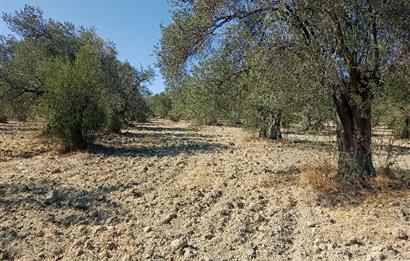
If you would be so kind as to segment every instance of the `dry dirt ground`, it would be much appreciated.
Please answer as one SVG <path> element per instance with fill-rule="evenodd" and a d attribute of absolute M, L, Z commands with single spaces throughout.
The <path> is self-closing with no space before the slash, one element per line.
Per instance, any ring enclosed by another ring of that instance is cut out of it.
<path fill-rule="evenodd" d="M 301 178 L 307 165 L 318 164 L 327 154 L 328 141 L 317 142 L 302 135 L 288 135 L 285 142 L 263 142 L 250 140 L 239 128 L 209 127 L 194 128 L 183 122 L 154 121 L 147 124 L 139 124 L 126 130 L 122 134 L 105 137 L 87 152 L 59 155 L 39 137 L 39 125 L 34 123 L 12 123 L 0 125 L 0 260 L 349 260 L 410 260 L 409 228 L 410 206 L 409 180 L 410 170 L 410 147 L 404 144 L 394 145 L 402 154 L 397 160 L 397 172 L 402 184 L 383 191 L 349 197 L 336 193 L 321 193 L 314 190 Z M 383 157 L 375 155 L 376 161 L 381 163 Z"/>

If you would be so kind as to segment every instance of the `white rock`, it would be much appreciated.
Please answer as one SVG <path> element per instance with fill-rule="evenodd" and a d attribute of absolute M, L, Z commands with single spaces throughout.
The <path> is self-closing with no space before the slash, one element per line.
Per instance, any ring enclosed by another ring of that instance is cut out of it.
<path fill-rule="evenodd" d="M 400 228 L 394 228 L 391 233 L 394 237 L 395 239 L 406 240 L 408 239 L 408 235 Z"/>
<path fill-rule="evenodd" d="M 186 239 L 182 238 L 178 238 L 180 239 L 176 239 L 172 241 L 170 245 L 173 250 L 176 251 L 187 246 L 187 242 Z"/>
<path fill-rule="evenodd" d="M 147 233 L 152 231 L 152 227 L 148 226 L 147 226 L 143 228 L 143 231 Z"/>
<path fill-rule="evenodd" d="M 164 219 L 162 223 L 165 224 L 169 224 L 172 220 L 176 218 L 178 216 L 174 213 L 171 213 L 167 215 Z"/>

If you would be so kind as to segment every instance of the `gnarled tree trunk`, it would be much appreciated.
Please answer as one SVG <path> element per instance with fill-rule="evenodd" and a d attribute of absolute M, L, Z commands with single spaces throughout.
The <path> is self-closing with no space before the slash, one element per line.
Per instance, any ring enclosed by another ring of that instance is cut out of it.
<path fill-rule="evenodd" d="M 370 177 L 375 175 L 375 170 L 373 165 L 372 156 L 371 135 L 372 137 L 371 116 L 371 105 L 367 100 L 365 105 L 360 106 L 351 100 L 348 100 L 345 95 L 341 95 L 339 98 L 335 99 L 337 114 L 337 137 L 339 154 L 338 167 L 338 173 L 340 177 L 349 180 L 353 180 L 355 179 L 360 182 L 364 181 Z"/>
<path fill-rule="evenodd" d="M 260 110 L 261 128 L 260 126 L 259 137 L 261 138 L 275 140 L 281 140 L 282 138 L 281 127 L 282 120 L 282 116 L 283 112 L 279 111 L 275 113 L 268 109 L 265 108 Z"/>

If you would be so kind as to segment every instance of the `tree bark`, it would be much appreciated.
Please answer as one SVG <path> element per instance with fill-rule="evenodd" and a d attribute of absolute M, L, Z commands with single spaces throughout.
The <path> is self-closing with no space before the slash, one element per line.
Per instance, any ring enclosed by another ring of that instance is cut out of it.
<path fill-rule="evenodd" d="M 269 129 L 268 135 L 268 139 L 275 140 L 281 140 L 282 138 L 281 127 L 282 117 L 282 113 L 280 112 L 277 113 L 272 115 L 271 123 Z"/>
<path fill-rule="evenodd" d="M 261 110 L 260 111 L 261 125 L 259 133 L 259 137 L 264 139 L 277 140 L 281 140 L 282 138 L 281 128 L 282 120 L 282 114 L 284 114 L 280 111 L 274 114 L 271 110 L 267 109 L 263 109 Z"/>
<path fill-rule="evenodd" d="M 358 180 L 360 183 L 375 175 L 375 170 L 373 165 L 372 156 L 371 138 L 372 134 L 371 119 L 371 109 L 370 102 L 366 101 L 368 103 L 364 106 L 359 106 L 350 100 L 347 100 L 345 95 L 340 95 L 342 96 L 335 100 L 337 111 L 337 136 L 339 156 L 338 165 L 338 175 L 346 180 Z"/>

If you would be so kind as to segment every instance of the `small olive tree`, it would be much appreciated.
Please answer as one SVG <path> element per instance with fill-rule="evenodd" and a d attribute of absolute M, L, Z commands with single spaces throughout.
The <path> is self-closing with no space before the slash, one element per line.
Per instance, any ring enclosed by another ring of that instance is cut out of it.
<path fill-rule="evenodd" d="M 46 93 L 42 100 L 42 104 L 45 111 L 49 132 L 62 140 L 64 144 L 71 148 L 84 149 L 93 139 L 98 131 L 102 130 L 106 123 L 107 117 L 107 109 L 103 101 L 104 94 L 107 92 L 107 87 L 104 83 L 100 60 L 100 56 L 98 50 L 90 43 L 85 43 L 80 49 L 74 62 L 64 59 L 51 59 L 47 61 L 42 65 L 42 69 L 45 79 Z"/>

